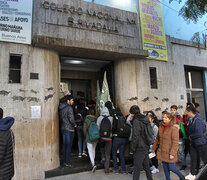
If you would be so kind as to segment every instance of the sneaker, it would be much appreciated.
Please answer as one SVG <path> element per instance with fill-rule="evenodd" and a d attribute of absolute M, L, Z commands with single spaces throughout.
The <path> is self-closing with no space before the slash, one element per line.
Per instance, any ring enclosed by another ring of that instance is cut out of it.
<path fill-rule="evenodd" d="M 92 173 L 94 173 L 95 172 L 97 167 L 96 166 L 95 164 L 92 168 Z"/>
<path fill-rule="evenodd" d="M 73 166 L 69 163 L 64 163 L 64 167 L 71 167 Z"/>
<path fill-rule="evenodd" d="M 150 172 L 154 173 L 152 174 L 159 173 L 159 169 L 155 168 Z"/>
<path fill-rule="evenodd" d="M 186 177 L 185 175 L 185 179 L 190 180 L 194 180 L 196 177 L 196 175 L 192 175 L 190 172 Z"/>
<path fill-rule="evenodd" d="M 116 174 L 119 174 L 119 170 L 114 170 L 112 171 Z"/>
<path fill-rule="evenodd" d="M 82 157 L 81 153 L 79 153 L 78 156 L 80 159 Z"/>
<path fill-rule="evenodd" d="M 153 164 L 150 168 L 151 172 L 152 171 L 156 168 L 155 167 Z"/>
<path fill-rule="evenodd" d="M 181 170 L 185 170 L 187 166 L 185 165 L 184 165 L 179 169 Z"/>
<path fill-rule="evenodd" d="M 125 171 L 121 171 L 121 174 L 129 174 Z"/>
<path fill-rule="evenodd" d="M 84 153 L 83 151 L 82 156 L 88 157 L 86 156 L 88 156 L 85 151 Z"/>

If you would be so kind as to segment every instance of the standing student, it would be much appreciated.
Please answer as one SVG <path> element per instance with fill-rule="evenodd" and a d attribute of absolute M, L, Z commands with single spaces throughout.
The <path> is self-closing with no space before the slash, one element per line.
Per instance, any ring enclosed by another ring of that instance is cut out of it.
<path fill-rule="evenodd" d="M 149 153 L 149 151 L 150 145 L 147 144 L 145 138 L 144 131 L 144 127 L 151 122 L 143 115 L 140 112 L 140 110 L 138 106 L 137 105 L 133 105 L 130 109 L 130 114 L 131 114 L 135 115 L 133 117 L 132 136 L 132 140 L 130 146 L 131 153 L 133 153 L 133 161 L 134 167 L 133 176 L 133 180 L 139 180 L 140 174 L 140 172 L 142 168 L 143 167 L 146 173 L 147 180 L 152 180 L 152 174 L 150 169 Z"/>
<path fill-rule="evenodd" d="M 97 124 L 100 131 L 100 147 L 102 162 L 104 163 L 105 173 L 105 174 L 109 174 L 110 157 L 112 146 L 112 130 L 113 118 L 114 117 L 110 116 L 109 111 L 107 107 L 103 107 L 103 108 L 101 111 L 100 115 L 97 120 Z"/>
<path fill-rule="evenodd" d="M 127 138 L 129 138 L 131 130 L 131 128 L 128 124 L 127 126 L 128 132 L 124 131 L 125 129 L 124 130 L 124 125 L 126 122 L 126 120 L 121 112 L 122 111 L 118 108 L 117 107 L 114 111 L 115 113 L 113 119 L 113 138 L 112 153 L 114 169 L 114 171 L 117 175 L 119 172 L 119 167 L 117 161 L 117 150 L 119 150 L 119 156 L 121 168 L 121 173 L 126 173 L 125 159 L 124 155 Z M 120 130 L 121 128 L 124 132 L 122 134 L 120 133 Z M 123 127 L 121 127 L 121 123 L 123 126 Z M 125 133 L 127 134 L 124 134 Z"/>
<path fill-rule="evenodd" d="M 163 120 L 159 128 L 158 134 L 152 148 L 154 150 L 151 152 L 155 152 L 157 150 L 157 159 L 162 161 L 164 171 L 166 179 L 166 180 L 170 180 L 170 171 L 174 172 L 180 179 L 181 180 L 185 180 L 185 178 L 175 166 L 176 161 L 177 163 L 177 158 L 179 139 L 179 135 L 178 128 L 175 126 L 174 126 L 172 114 L 171 114 L 167 112 L 163 113 Z M 158 146 L 158 144 L 159 145 L 159 149 Z"/>
<path fill-rule="evenodd" d="M 176 105 L 172 105 L 170 108 L 171 113 L 174 117 L 175 123 L 179 128 L 180 129 L 179 132 L 179 145 L 178 154 L 178 158 L 181 162 L 182 156 L 184 153 L 184 146 L 183 139 L 187 139 L 187 137 L 185 129 L 183 123 L 183 119 L 180 115 L 177 110 L 178 110 L 178 107 Z"/>
<path fill-rule="evenodd" d="M 14 159 L 13 155 L 14 143 L 14 136 L 12 130 L 10 129 L 14 123 L 14 119 L 13 117 L 9 117 L 3 118 L 3 109 L 0 108 L 0 179 L 3 180 L 11 180 L 14 175 Z"/>
<path fill-rule="evenodd" d="M 158 130 L 158 126 L 153 122 L 155 121 L 154 116 L 153 117 L 149 111 L 147 114 L 147 115 L 153 130 L 153 143 L 154 143 L 157 136 Z M 151 167 L 151 172 L 154 174 L 159 172 L 158 165 L 158 161 L 156 156 L 152 158 L 151 159 L 152 166 Z M 148 152 L 152 152 L 152 145 L 150 147 L 150 151 Z"/>
<path fill-rule="evenodd" d="M 205 125 L 203 120 L 200 115 L 196 114 L 197 112 L 195 108 L 191 106 L 190 106 L 186 108 L 186 113 L 189 118 L 188 129 L 189 136 L 190 142 L 190 147 L 191 165 L 190 173 L 187 177 L 186 175 L 186 179 L 194 180 L 197 174 L 196 169 L 198 156 L 198 154 L 206 166 L 207 162 L 207 138 L 205 134 L 206 130 L 206 125 Z"/>
<path fill-rule="evenodd" d="M 76 129 L 78 137 L 78 150 L 79 152 L 78 157 L 81 158 L 83 156 L 87 157 L 86 150 L 86 139 L 83 132 L 83 125 L 85 117 L 87 114 L 87 108 L 86 110 L 85 105 L 84 103 L 80 103 L 77 107 L 77 113 L 75 115 L 75 120 L 77 125 Z"/>
<path fill-rule="evenodd" d="M 96 118 L 94 109 L 90 108 L 88 112 L 88 114 L 85 119 L 83 128 L 84 134 L 86 138 L 86 142 L 88 143 L 86 143 L 88 150 L 88 152 L 92 167 L 92 172 L 95 172 L 96 171 L 95 158 L 96 151 L 95 151 L 98 140 L 99 139 L 92 141 L 90 140 L 89 135 L 89 131 L 90 123 L 94 122 L 95 123 L 96 123 L 97 117 Z"/>
<path fill-rule="evenodd" d="M 74 117 L 74 114 L 72 106 L 74 102 L 74 99 L 72 95 L 67 95 L 65 99 L 66 99 L 66 102 L 60 103 L 59 108 L 60 117 L 61 123 L 61 131 L 63 139 L 63 165 L 67 167 L 71 167 L 70 160 L 70 155 L 72 147 L 74 135 L 74 133 L 76 125 Z"/>

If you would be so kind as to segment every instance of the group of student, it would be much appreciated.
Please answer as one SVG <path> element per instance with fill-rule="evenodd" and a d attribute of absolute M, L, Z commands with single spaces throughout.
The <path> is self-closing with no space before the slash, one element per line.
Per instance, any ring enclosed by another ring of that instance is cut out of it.
<path fill-rule="evenodd" d="M 188 103 L 183 118 L 178 114 L 176 105 L 171 106 L 171 112 L 162 111 L 162 121 L 158 120 L 153 111 L 149 111 L 146 115 L 141 114 L 139 107 L 136 104 L 129 109 L 129 114 L 125 118 L 122 114 L 119 108 L 113 108 L 112 103 L 107 101 L 102 109 L 98 118 L 95 114 L 95 108 L 89 108 L 88 110 L 84 104 L 78 107 L 74 117 L 72 110 L 73 98 L 70 94 L 65 97 L 66 101 L 61 103 L 59 108 L 61 124 L 61 130 L 63 138 L 63 161 L 65 166 L 71 166 L 70 161 L 70 155 L 74 134 L 74 129 L 76 126 L 78 135 L 79 157 L 87 156 L 86 146 L 92 167 L 92 172 L 96 172 L 96 166 L 95 159 L 97 142 L 99 144 L 101 155 L 101 161 L 104 165 L 104 170 L 106 174 L 109 174 L 110 159 L 111 153 L 114 167 L 114 173 L 126 173 L 125 158 L 124 153 L 126 148 L 126 144 L 129 142 L 130 146 L 129 151 L 133 158 L 133 180 L 139 179 L 140 171 L 144 168 L 148 180 L 152 180 L 152 173 L 159 173 L 158 160 L 162 161 L 164 171 L 166 180 L 170 180 L 170 171 L 174 172 L 182 180 L 188 179 L 191 180 L 195 179 L 195 177 L 199 170 L 200 162 L 200 157 L 206 166 L 207 162 L 207 138 L 205 134 L 206 130 L 206 125 L 193 104 Z M 179 141 L 182 142 L 183 147 L 181 149 L 183 152 L 182 165 L 181 170 L 186 169 L 186 156 L 190 151 L 191 163 L 190 174 L 186 177 L 174 166 L 178 159 Z M 120 170 L 117 161 L 117 151 L 119 152 Z M 149 153 L 155 154 L 156 155 L 149 160 Z"/>

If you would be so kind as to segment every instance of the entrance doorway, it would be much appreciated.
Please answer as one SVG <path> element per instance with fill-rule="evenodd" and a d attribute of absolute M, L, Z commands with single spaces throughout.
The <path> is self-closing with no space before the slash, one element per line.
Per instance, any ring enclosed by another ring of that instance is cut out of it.
<path fill-rule="evenodd" d="M 101 89 L 104 73 L 106 70 L 109 89 L 112 101 L 115 99 L 114 92 L 114 71 L 113 62 L 109 61 L 102 61 L 89 59 L 85 59 L 66 57 L 60 57 L 61 67 L 61 71 L 60 94 L 60 98 L 64 96 L 64 91 L 69 91 L 73 96 L 76 104 L 74 106 L 74 112 L 78 112 L 77 109 L 77 104 L 81 102 L 82 104 L 83 102 L 88 105 L 95 104 L 96 100 L 97 84 L 98 79 L 99 81 L 99 85 Z M 90 160 L 86 157 L 82 156 L 81 158 L 78 157 L 79 153 L 78 146 L 78 135 L 76 129 L 71 155 L 71 162 L 75 167 L 85 167 L 86 166 L 90 168 L 89 164 Z M 62 143 L 60 137 L 60 144 Z M 77 162 L 79 165 L 76 166 Z M 97 151 L 99 149 L 97 146 Z M 60 136 L 61 138 L 61 133 Z M 61 153 L 61 148 L 60 151 Z"/>
<path fill-rule="evenodd" d="M 205 99 L 204 93 L 203 78 L 203 71 L 201 70 L 194 69 L 190 68 L 186 68 L 185 71 L 186 85 L 187 97 L 187 101 L 193 103 L 197 103 L 201 106 L 199 106 L 199 110 L 200 114 L 203 119 L 206 119 Z"/>

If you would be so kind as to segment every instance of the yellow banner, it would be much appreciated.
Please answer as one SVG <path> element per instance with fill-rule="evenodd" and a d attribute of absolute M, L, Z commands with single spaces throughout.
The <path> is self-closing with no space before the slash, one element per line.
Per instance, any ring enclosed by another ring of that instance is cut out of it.
<path fill-rule="evenodd" d="M 165 61 L 168 61 L 167 47 L 166 40 L 164 23 L 164 19 L 163 17 L 161 0 L 139 0 L 140 19 L 141 21 L 142 40 L 143 48 L 144 50 L 148 50 L 149 55 L 149 59 L 153 59 Z"/>

